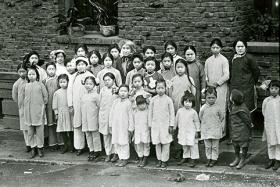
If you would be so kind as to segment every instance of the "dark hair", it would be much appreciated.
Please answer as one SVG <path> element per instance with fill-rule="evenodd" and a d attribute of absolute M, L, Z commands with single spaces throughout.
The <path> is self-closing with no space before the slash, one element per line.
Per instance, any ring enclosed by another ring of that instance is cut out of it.
<path fill-rule="evenodd" d="M 217 92 L 215 88 L 216 87 L 208 86 L 205 91 L 205 95 L 207 96 L 209 94 L 214 94 L 217 98 Z"/>
<path fill-rule="evenodd" d="M 28 70 L 26 69 L 32 66 L 30 63 L 30 58 L 32 55 L 36 55 L 38 58 L 38 60 L 40 56 L 39 56 L 38 52 L 34 51 L 32 51 L 30 52 L 24 56 L 23 61 L 23 65 L 24 69 Z"/>
<path fill-rule="evenodd" d="M 87 65 L 85 66 L 89 66 L 88 65 L 87 61 L 80 59 L 76 61 L 76 66 L 81 62 L 82 62 Z M 86 58 L 85 56 L 84 58 Z"/>
<path fill-rule="evenodd" d="M 19 71 L 19 69 L 25 69 L 23 65 L 23 63 L 19 63 L 17 67 L 17 71 Z"/>
<path fill-rule="evenodd" d="M 231 98 L 234 104 L 238 106 L 241 105 L 244 101 L 244 94 L 240 91 L 236 89 L 233 89 L 231 93 Z"/>
<path fill-rule="evenodd" d="M 59 81 L 63 79 L 67 80 L 67 82 L 69 82 L 69 78 L 67 74 L 62 74 L 58 76 L 57 81 L 58 86 L 60 89 L 59 82 Z"/>
<path fill-rule="evenodd" d="M 136 101 L 136 105 L 147 104 L 147 100 L 145 99 L 143 95 L 138 95 L 135 100 Z"/>
<path fill-rule="evenodd" d="M 131 62 L 132 61 L 136 58 L 137 58 L 141 59 L 139 60 L 143 62 L 143 58 L 142 54 L 138 53 L 134 53 L 131 58 Z"/>
<path fill-rule="evenodd" d="M 104 63 L 104 61 L 106 57 L 109 57 L 112 61 L 112 65 L 114 63 L 114 59 L 112 55 L 110 54 L 112 53 L 105 53 L 104 55 L 103 53 L 102 59 L 103 65 Z"/>
<path fill-rule="evenodd" d="M 115 80 L 116 79 L 114 74 L 110 72 L 109 72 L 105 73 L 105 75 L 103 77 L 103 81 L 104 79 L 104 78 L 108 76 L 109 77 L 113 80 Z"/>
<path fill-rule="evenodd" d="M 158 84 L 162 83 L 166 86 L 164 87 L 168 86 L 166 85 L 166 81 L 165 80 L 161 78 L 162 79 L 158 79 L 156 82 L 156 86 L 157 88 Z"/>
<path fill-rule="evenodd" d="M 167 57 L 171 59 L 172 63 L 173 61 L 173 57 L 170 53 L 166 52 L 162 54 L 161 59 L 162 61 L 164 58 L 168 58 Z"/>
<path fill-rule="evenodd" d="M 108 49 L 108 53 L 111 53 L 111 50 L 115 48 L 116 49 L 120 52 L 121 51 L 118 45 L 118 44 L 115 43 L 111 45 Z"/>
<path fill-rule="evenodd" d="M 134 79 L 138 77 L 140 77 L 140 80 L 141 78 L 143 85 L 144 83 L 144 78 L 141 74 L 137 73 L 133 75 L 132 78 L 132 83 Z"/>
<path fill-rule="evenodd" d="M 197 55 L 197 52 L 195 47 L 191 45 L 187 45 L 184 49 L 184 54 L 185 54 L 187 50 L 192 49 L 190 50 L 194 51 L 195 55 Z"/>
<path fill-rule="evenodd" d="M 279 80 L 271 80 L 270 85 L 269 83 L 269 88 L 273 87 L 277 87 L 280 88 L 280 84 Z"/>
<path fill-rule="evenodd" d="M 90 59 L 93 54 L 94 54 L 98 57 L 99 61 L 98 59 L 98 64 L 102 64 L 101 55 L 98 50 L 93 50 L 89 53 L 88 58 L 89 62 L 91 65 Z"/>
<path fill-rule="evenodd" d="M 196 88 L 196 87 L 192 82 L 190 78 L 189 70 L 188 65 L 186 61 L 184 59 L 180 58 L 181 59 L 177 59 L 175 63 L 175 70 L 176 74 L 178 74 L 177 71 L 176 67 L 178 63 L 182 63 L 185 67 L 187 76 L 190 83 L 190 84 Z"/>
<path fill-rule="evenodd" d="M 212 40 L 210 44 L 210 48 L 211 47 L 215 44 L 219 46 L 221 49 L 223 46 L 221 40 L 217 38 L 216 38 Z"/>
<path fill-rule="evenodd" d="M 95 86 L 98 86 L 98 82 L 97 84 L 95 77 L 91 76 L 87 76 L 84 80 L 83 85 L 85 85 L 85 84 L 88 79 L 92 80 Z"/>
<path fill-rule="evenodd" d="M 237 44 L 239 41 L 243 43 L 246 49 L 247 47 L 247 41 L 243 39 L 238 39 L 233 42 L 233 45 L 234 51 Z"/>
<path fill-rule="evenodd" d="M 76 45 L 74 51 L 76 55 L 78 50 L 80 48 L 82 48 L 84 50 L 86 55 L 88 54 L 88 48 L 86 44 L 78 44 Z"/>
<path fill-rule="evenodd" d="M 187 90 L 183 93 L 185 94 L 182 96 L 181 101 L 182 107 L 184 105 L 184 101 L 187 101 L 188 100 L 192 102 L 192 107 L 196 106 L 195 105 L 195 97 L 192 93 Z"/>
<path fill-rule="evenodd" d="M 53 62 L 48 62 L 45 67 L 46 67 L 46 70 L 50 65 L 51 67 L 51 65 L 55 67 L 56 70 L 56 64 Z"/>
<path fill-rule="evenodd" d="M 144 63 L 145 65 L 147 61 L 154 61 L 156 65 L 156 58 L 154 57 L 147 57 L 146 59 L 145 57 Z"/>
<path fill-rule="evenodd" d="M 168 45 L 170 45 L 174 47 L 177 52 L 177 46 L 175 42 L 170 40 L 171 41 L 167 41 L 164 46 L 165 52 L 166 50 Z"/>
<path fill-rule="evenodd" d="M 61 52 L 57 52 L 53 55 L 55 55 L 55 60 L 57 57 L 57 55 L 61 53 L 64 57 L 65 60 L 66 58 L 66 54 L 60 51 Z"/>
<path fill-rule="evenodd" d="M 39 81 L 40 77 L 39 73 L 36 66 L 34 65 L 33 65 L 27 68 L 27 81 L 30 82 L 29 78 L 28 77 L 28 73 L 30 70 L 34 70 L 36 74 L 36 81 Z"/>
<path fill-rule="evenodd" d="M 129 90 L 129 86 L 125 84 L 121 84 L 123 85 L 120 85 L 118 89 L 118 93 L 116 94 L 119 94 L 119 90 L 124 87 L 127 88 L 128 92 Z"/>
<path fill-rule="evenodd" d="M 143 52 L 145 55 L 145 52 L 149 49 L 153 51 L 155 54 L 156 52 L 156 48 L 153 46 L 146 46 L 143 48 Z"/>

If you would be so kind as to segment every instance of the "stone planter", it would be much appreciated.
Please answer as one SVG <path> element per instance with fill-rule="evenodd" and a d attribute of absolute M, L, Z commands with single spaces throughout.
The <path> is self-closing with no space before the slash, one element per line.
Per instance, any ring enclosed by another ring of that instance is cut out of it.
<path fill-rule="evenodd" d="M 110 36 L 114 36 L 116 33 L 116 25 L 107 25 L 109 26 L 100 25 L 100 32 L 103 36 L 107 37 Z"/>

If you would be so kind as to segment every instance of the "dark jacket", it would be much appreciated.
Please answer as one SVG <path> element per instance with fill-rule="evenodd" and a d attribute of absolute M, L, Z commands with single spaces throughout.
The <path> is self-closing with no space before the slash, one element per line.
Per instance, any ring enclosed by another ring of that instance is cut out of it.
<path fill-rule="evenodd" d="M 242 105 L 238 106 L 233 105 L 230 114 L 230 134 L 232 141 L 236 141 L 245 142 L 249 141 L 250 132 L 251 124 L 250 112 L 246 105 L 243 103 Z"/>
<path fill-rule="evenodd" d="M 125 84 L 126 76 L 128 72 L 134 69 L 131 59 L 131 57 L 129 56 L 127 57 L 123 57 L 116 61 L 116 69 L 120 71 L 121 76 L 123 84 Z M 122 63 L 125 63 L 126 60 L 126 70 L 123 69 Z"/>

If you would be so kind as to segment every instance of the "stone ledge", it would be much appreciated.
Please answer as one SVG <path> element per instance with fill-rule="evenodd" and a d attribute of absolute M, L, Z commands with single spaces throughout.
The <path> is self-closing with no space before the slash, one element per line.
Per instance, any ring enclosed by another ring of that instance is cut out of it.
<path fill-rule="evenodd" d="M 62 35 L 58 36 L 55 38 L 57 43 L 62 44 L 74 44 L 83 43 L 89 45 L 110 45 L 114 43 L 118 43 L 118 42 L 123 39 L 117 36 L 107 37 L 102 36 L 100 33 L 96 32 L 91 32 L 81 37 L 66 35 Z"/>
<path fill-rule="evenodd" d="M 279 54 L 279 43 L 275 42 L 248 42 L 248 51 L 251 53 L 264 53 L 275 54 Z"/>
<path fill-rule="evenodd" d="M 0 82 L 15 82 L 15 80 L 17 80 L 19 78 L 16 72 L 0 72 Z"/>

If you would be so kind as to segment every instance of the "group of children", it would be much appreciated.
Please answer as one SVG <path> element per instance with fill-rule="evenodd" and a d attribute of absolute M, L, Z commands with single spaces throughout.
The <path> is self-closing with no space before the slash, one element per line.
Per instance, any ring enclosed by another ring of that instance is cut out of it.
<path fill-rule="evenodd" d="M 198 140 L 204 140 L 206 156 L 208 160 L 207 166 L 212 167 L 216 164 L 219 154 L 219 140 L 224 136 L 227 93 L 227 82 L 229 78 L 228 61 L 220 52 L 223 45 L 219 39 L 214 39 L 210 45 L 213 55 L 206 62 L 204 67 L 196 58 L 196 49 L 192 46 L 187 46 L 184 51 L 185 59 L 177 55 L 177 45 L 172 41 L 168 41 L 165 45 L 165 52 L 161 57 L 160 62 L 155 59 L 156 49 L 152 46 L 148 46 L 143 49 L 143 54 L 137 53 L 134 43 L 130 41 L 125 41 L 119 46 L 114 43 L 102 57 L 96 49 L 88 53 L 87 45 L 78 45 L 75 50 L 76 56 L 70 61 L 66 61 L 66 53 L 62 50 L 52 51 L 50 61 L 43 68 L 38 65 L 39 59 L 39 53 L 31 52 L 24 58 L 24 62 L 18 65 L 17 71 L 20 77 L 13 86 L 13 99 L 18 103 L 20 120 L 20 128 L 23 132 L 28 153 L 31 150 L 31 159 L 38 155 L 43 157 L 44 138 L 48 136 L 48 145 L 53 151 L 60 147 L 63 154 L 70 150 L 80 156 L 87 145 L 89 152 L 88 160 L 92 161 L 99 157 L 103 146 L 106 153 L 106 162 L 114 162 L 118 160 L 116 165 L 122 167 L 126 165 L 130 156 L 130 146 L 132 142 L 139 158 L 139 167 L 144 167 L 150 154 L 150 144 L 155 145 L 156 155 L 158 161 L 156 166 L 165 168 L 169 159 L 171 141 L 174 141 L 171 147 L 179 146 L 182 151 L 180 165 L 189 161 L 190 167 L 195 167 L 195 160 L 199 158 Z M 231 139 L 235 148 L 236 158 L 230 165 L 239 169 L 244 166 L 249 144 L 249 135 L 251 126 L 250 113 L 243 101 L 243 93 L 237 90 L 231 90 L 230 97 L 231 104 L 230 115 L 230 127 Z M 270 88 L 272 95 L 264 101 L 265 129 L 279 134 L 278 115 L 271 117 L 271 106 L 279 111 L 279 82 L 272 81 Z M 269 136 L 269 156 L 274 161 L 270 165 L 279 168 L 280 145 L 279 138 Z M 200 102 L 205 96 L 205 103 Z M 239 156 L 241 148 L 243 154 Z"/>

